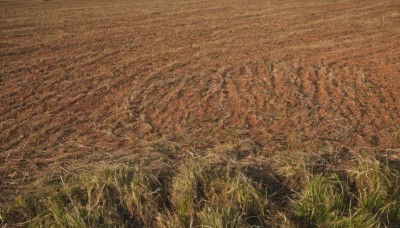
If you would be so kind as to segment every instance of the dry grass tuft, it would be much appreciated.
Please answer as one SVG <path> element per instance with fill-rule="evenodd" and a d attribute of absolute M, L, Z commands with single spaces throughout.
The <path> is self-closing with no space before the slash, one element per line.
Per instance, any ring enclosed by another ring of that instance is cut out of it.
<path fill-rule="evenodd" d="M 16 225 L 78 227 L 121 226 L 152 227 L 190 227 L 194 226 L 221 227 L 281 226 L 290 227 L 393 227 L 400 222 L 400 196 L 399 169 L 387 161 L 376 158 L 370 154 L 361 153 L 357 156 L 351 156 L 346 152 L 323 152 L 313 155 L 298 156 L 298 163 L 288 156 L 276 159 L 275 163 L 281 165 L 279 169 L 274 168 L 266 169 L 251 168 L 250 162 L 232 160 L 228 153 L 224 159 L 212 157 L 189 158 L 173 165 L 168 159 L 156 158 L 154 150 L 151 157 L 128 166 L 108 167 L 77 175 L 64 175 L 55 180 L 43 182 L 36 194 L 21 196 L 8 204 L 1 207 L 0 216 L 2 225 Z M 271 175 L 277 183 L 270 180 Z M 291 191 L 282 192 L 283 188 Z M 166 162 L 155 163 L 160 160 Z"/>

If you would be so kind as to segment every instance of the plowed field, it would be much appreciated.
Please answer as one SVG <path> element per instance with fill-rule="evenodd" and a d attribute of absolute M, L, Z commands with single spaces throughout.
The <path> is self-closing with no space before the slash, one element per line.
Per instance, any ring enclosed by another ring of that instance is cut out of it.
<path fill-rule="evenodd" d="M 11 1 L 0 1 L 0 193 L 5 195 L 44 174 L 58 170 L 103 163 L 121 162 L 146 147 L 147 142 L 162 140 L 171 141 L 183 148 L 206 148 L 237 140 L 250 140 L 259 145 L 263 155 L 328 144 L 382 149 L 399 148 L 400 110 L 400 1 L 391 0 L 337 1 L 309 0 L 233 1 L 223 0 L 123 1 Z"/>

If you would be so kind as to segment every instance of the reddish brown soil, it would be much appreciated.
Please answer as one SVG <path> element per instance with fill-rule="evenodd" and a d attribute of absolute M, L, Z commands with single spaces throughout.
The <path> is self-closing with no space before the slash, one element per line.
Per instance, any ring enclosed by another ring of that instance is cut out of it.
<path fill-rule="evenodd" d="M 318 145 L 325 142 L 333 142 L 351 147 L 399 148 L 400 142 L 395 134 L 400 128 L 400 1 L 392 0 L 346 0 L 330 1 L 318 0 L 296 1 L 292 0 L 248 1 L 210 0 L 194 1 L 184 0 L 162 1 L 153 0 L 129 1 L 0 1 L 0 194 L 28 182 L 39 175 L 57 169 L 96 163 L 122 161 L 150 141 L 162 138 L 189 147 L 208 147 L 228 140 L 251 139 L 261 145 L 265 154 L 275 151 L 298 149 L 310 144 Z"/>

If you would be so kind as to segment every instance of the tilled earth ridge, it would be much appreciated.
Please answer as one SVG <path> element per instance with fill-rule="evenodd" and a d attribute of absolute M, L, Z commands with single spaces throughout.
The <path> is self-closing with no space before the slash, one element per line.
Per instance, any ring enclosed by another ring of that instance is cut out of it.
<path fill-rule="evenodd" d="M 337 141 L 350 144 L 377 145 L 388 136 L 392 124 L 399 120 L 399 112 L 394 92 L 386 90 L 387 85 L 377 84 L 373 75 L 360 68 L 352 68 L 346 65 L 328 64 L 297 65 L 290 62 L 276 62 L 264 60 L 254 60 L 239 64 L 222 66 L 218 64 L 203 73 L 191 74 L 187 71 L 199 72 L 203 67 L 190 66 L 191 62 L 170 64 L 159 72 L 150 74 L 132 87 L 131 95 L 126 102 L 127 115 L 115 132 L 125 132 L 124 127 L 132 123 L 133 130 L 138 135 L 159 132 L 166 134 L 183 131 L 195 136 L 205 136 L 210 133 L 217 133 L 229 129 L 247 129 L 251 138 L 263 141 L 274 139 L 303 142 L 308 140 L 321 139 Z"/>
<path fill-rule="evenodd" d="M 0 176 L 0 190 L 8 191 L 53 170 L 99 162 L 122 161 L 140 149 L 131 149 L 148 141 L 167 139 L 188 147 L 211 147 L 228 139 L 252 139 L 263 147 L 266 155 L 273 150 L 282 151 L 327 141 L 352 147 L 398 148 L 400 143 L 396 134 L 400 127 L 400 75 L 400 1 L 330 1 L 311 0 L 300 3 L 296 1 L 207 1 L 118 1 L 114 2 L 100 1 L 0 1 Z"/>

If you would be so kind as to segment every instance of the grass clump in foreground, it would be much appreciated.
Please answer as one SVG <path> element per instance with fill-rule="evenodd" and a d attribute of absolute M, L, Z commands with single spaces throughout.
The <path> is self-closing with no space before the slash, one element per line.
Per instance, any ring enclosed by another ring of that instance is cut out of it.
<path fill-rule="evenodd" d="M 16 205 L 12 205 L 4 214 L 5 221 L 31 220 L 34 225 L 54 226 L 73 227 L 96 227 L 100 225 L 109 225 L 113 224 L 122 225 L 130 224 L 135 225 L 150 223 L 151 219 L 148 215 L 153 215 L 158 213 L 158 208 L 165 203 L 164 198 L 165 195 L 160 187 L 164 184 L 161 179 L 161 174 L 152 174 L 140 171 L 134 168 L 122 167 L 103 169 L 86 175 L 61 177 L 58 182 L 52 186 L 44 186 L 41 195 L 35 195 L 18 198 Z"/>
<path fill-rule="evenodd" d="M 224 161 L 214 162 L 210 159 L 189 159 L 174 166 L 165 164 L 156 168 L 147 168 L 143 165 L 139 165 L 105 168 L 80 175 L 61 176 L 57 181 L 43 183 L 37 194 L 18 197 L 15 201 L 1 207 L 0 216 L 3 225 L 15 225 L 78 227 L 126 226 L 131 227 L 252 227 L 279 226 L 306 227 L 396 227 L 400 222 L 400 176 L 399 167 L 377 159 L 369 155 L 361 155 L 347 160 L 344 164 L 333 159 L 319 156 L 308 159 L 298 159 L 303 165 L 288 162 L 278 170 L 272 171 L 274 175 L 281 174 L 278 179 L 285 185 L 296 175 L 302 175 L 304 180 L 292 189 L 292 193 L 281 196 L 259 178 L 254 178 L 246 171 L 249 162 Z M 296 172 L 290 171 L 292 165 Z"/>
<path fill-rule="evenodd" d="M 317 175 L 313 176 L 303 191 L 299 200 L 295 201 L 293 205 L 295 214 L 300 217 L 301 217 L 306 221 L 317 223 L 322 223 L 334 217 L 341 216 L 348 205 L 347 204 L 347 199 L 349 191 L 347 184 L 343 182 L 335 175 L 327 176 Z"/>
<path fill-rule="evenodd" d="M 267 192 L 261 185 L 252 181 L 238 169 L 229 165 L 213 164 L 206 161 L 201 163 L 190 161 L 179 168 L 177 175 L 172 179 L 171 196 L 171 201 L 181 226 L 185 227 L 196 224 L 212 227 L 234 227 L 252 225 L 262 225 L 262 219 L 264 216 L 267 208 Z"/>
<path fill-rule="evenodd" d="M 351 159 L 345 164 L 333 164 L 337 166 L 331 170 L 327 169 L 314 174 L 309 174 L 307 184 L 296 195 L 292 201 L 292 206 L 293 220 L 300 226 L 337 227 L 397 227 L 400 223 L 400 176 L 399 167 L 391 166 L 388 163 L 367 155 L 361 155 Z M 325 166 L 327 167 L 332 166 L 332 163 Z M 314 158 L 316 163 L 318 159 Z"/>
<path fill-rule="evenodd" d="M 262 186 L 250 180 L 240 171 L 235 169 L 228 164 L 216 164 L 191 160 L 175 170 L 167 167 L 163 170 L 148 170 L 136 168 L 124 167 L 105 168 L 98 171 L 76 176 L 61 177 L 57 183 L 49 185 L 43 184 L 42 194 L 22 197 L 18 198 L 17 202 L 2 208 L 1 214 L 4 224 L 22 224 L 27 221 L 34 226 L 93 227 L 112 225 L 123 226 L 148 227 L 183 227 L 208 224 L 213 227 L 244 227 L 254 225 L 262 225 L 262 219 L 266 211 L 267 201 L 266 193 Z"/>

